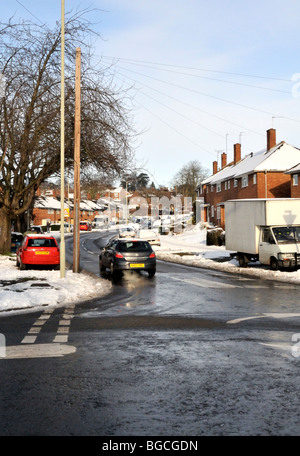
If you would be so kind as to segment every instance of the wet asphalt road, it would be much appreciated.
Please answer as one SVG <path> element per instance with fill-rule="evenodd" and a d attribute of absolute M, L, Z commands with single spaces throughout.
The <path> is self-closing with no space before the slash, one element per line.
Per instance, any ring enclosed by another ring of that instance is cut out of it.
<path fill-rule="evenodd" d="M 102 298 L 79 304 L 72 311 L 68 343 L 55 345 L 61 356 L 53 353 L 53 336 L 66 309 L 56 309 L 47 320 L 38 338 L 39 349 L 48 348 L 38 356 L 34 347 L 18 359 L 0 359 L 1 391 L 0 435 L 71 435 L 138 436 L 267 435 L 300 435 L 298 380 L 300 361 L 292 337 L 300 331 L 299 287 L 288 284 L 255 280 L 241 276 L 159 262 L 156 275 L 152 280 L 145 274 L 125 276 L 120 282 L 112 283 L 109 274 L 103 277 L 111 286 L 111 293 Z M 81 267 L 98 275 L 98 255 L 109 234 L 92 232 L 81 236 Z M 44 315 L 33 314 L 0 318 L 0 332 L 7 336 L 7 343 L 16 347 L 34 320 Z"/>

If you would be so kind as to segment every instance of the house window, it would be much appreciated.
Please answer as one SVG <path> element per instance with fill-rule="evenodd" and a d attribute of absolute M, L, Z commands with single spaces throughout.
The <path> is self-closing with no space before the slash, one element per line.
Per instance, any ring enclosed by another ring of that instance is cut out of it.
<path fill-rule="evenodd" d="M 294 174 L 292 177 L 293 186 L 298 186 L 298 174 Z"/>
<path fill-rule="evenodd" d="M 253 185 L 256 185 L 257 181 L 256 174 L 253 174 Z"/>
<path fill-rule="evenodd" d="M 237 187 L 238 185 L 238 180 L 236 179 L 234 179 L 234 187 Z"/>
<path fill-rule="evenodd" d="M 229 191 L 230 188 L 230 179 L 227 183 L 227 187 Z"/>
<path fill-rule="evenodd" d="M 217 183 L 216 186 L 216 190 L 217 192 L 221 192 L 221 183 Z"/>
<path fill-rule="evenodd" d="M 248 185 L 248 175 L 244 176 L 242 178 L 242 188 L 247 187 Z"/>
<path fill-rule="evenodd" d="M 214 215 L 214 206 L 211 206 L 211 216 L 213 219 Z"/>
<path fill-rule="evenodd" d="M 227 190 L 227 181 L 225 181 L 224 185 L 224 189 Z"/>
<path fill-rule="evenodd" d="M 211 186 L 211 192 L 215 191 L 214 190 L 214 186 L 212 184 Z"/>
<path fill-rule="evenodd" d="M 217 208 L 217 220 L 220 220 L 221 218 L 221 209 L 219 205 Z"/>
<path fill-rule="evenodd" d="M 48 214 L 54 214 L 54 209 L 48 209 Z"/>

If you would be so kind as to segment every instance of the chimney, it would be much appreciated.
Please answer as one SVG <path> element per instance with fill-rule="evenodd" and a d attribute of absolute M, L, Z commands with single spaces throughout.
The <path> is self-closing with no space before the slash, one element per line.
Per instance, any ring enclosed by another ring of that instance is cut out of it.
<path fill-rule="evenodd" d="M 221 154 L 221 168 L 223 169 L 227 164 L 227 155 L 225 152 Z"/>
<path fill-rule="evenodd" d="M 267 131 L 267 151 L 268 151 L 274 147 L 276 146 L 276 130 L 272 128 L 268 130 Z"/>
<path fill-rule="evenodd" d="M 238 163 L 241 159 L 241 144 L 237 143 L 235 144 L 234 145 L 234 164 Z"/>
<path fill-rule="evenodd" d="M 218 170 L 218 163 L 219 162 L 215 161 L 213 163 L 213 174 L 216 174 Z"/>

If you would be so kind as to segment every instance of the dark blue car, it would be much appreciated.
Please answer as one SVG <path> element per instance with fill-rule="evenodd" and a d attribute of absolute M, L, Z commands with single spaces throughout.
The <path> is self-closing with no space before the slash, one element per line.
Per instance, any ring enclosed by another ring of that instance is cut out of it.
<path fill-rule="evenodd" d="M 22 233 L 14 232 L 12 232 L 11 235 L 11 252 L 16 252 L 17 250 L 20 246 L 23 240 L 23 236 Z"/>

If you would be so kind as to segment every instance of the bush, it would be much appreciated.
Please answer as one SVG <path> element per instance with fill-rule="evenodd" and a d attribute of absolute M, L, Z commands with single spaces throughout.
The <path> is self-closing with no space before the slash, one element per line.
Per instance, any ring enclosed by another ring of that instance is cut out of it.
<path fill-rule="evenodd" d="M 225 240 L 224 232 L 222 228 L 217 228 L 213 229 L 207 230 L 207 245 L 212 245 L 219 246 L 224 245 L 224 238 Z"/>

